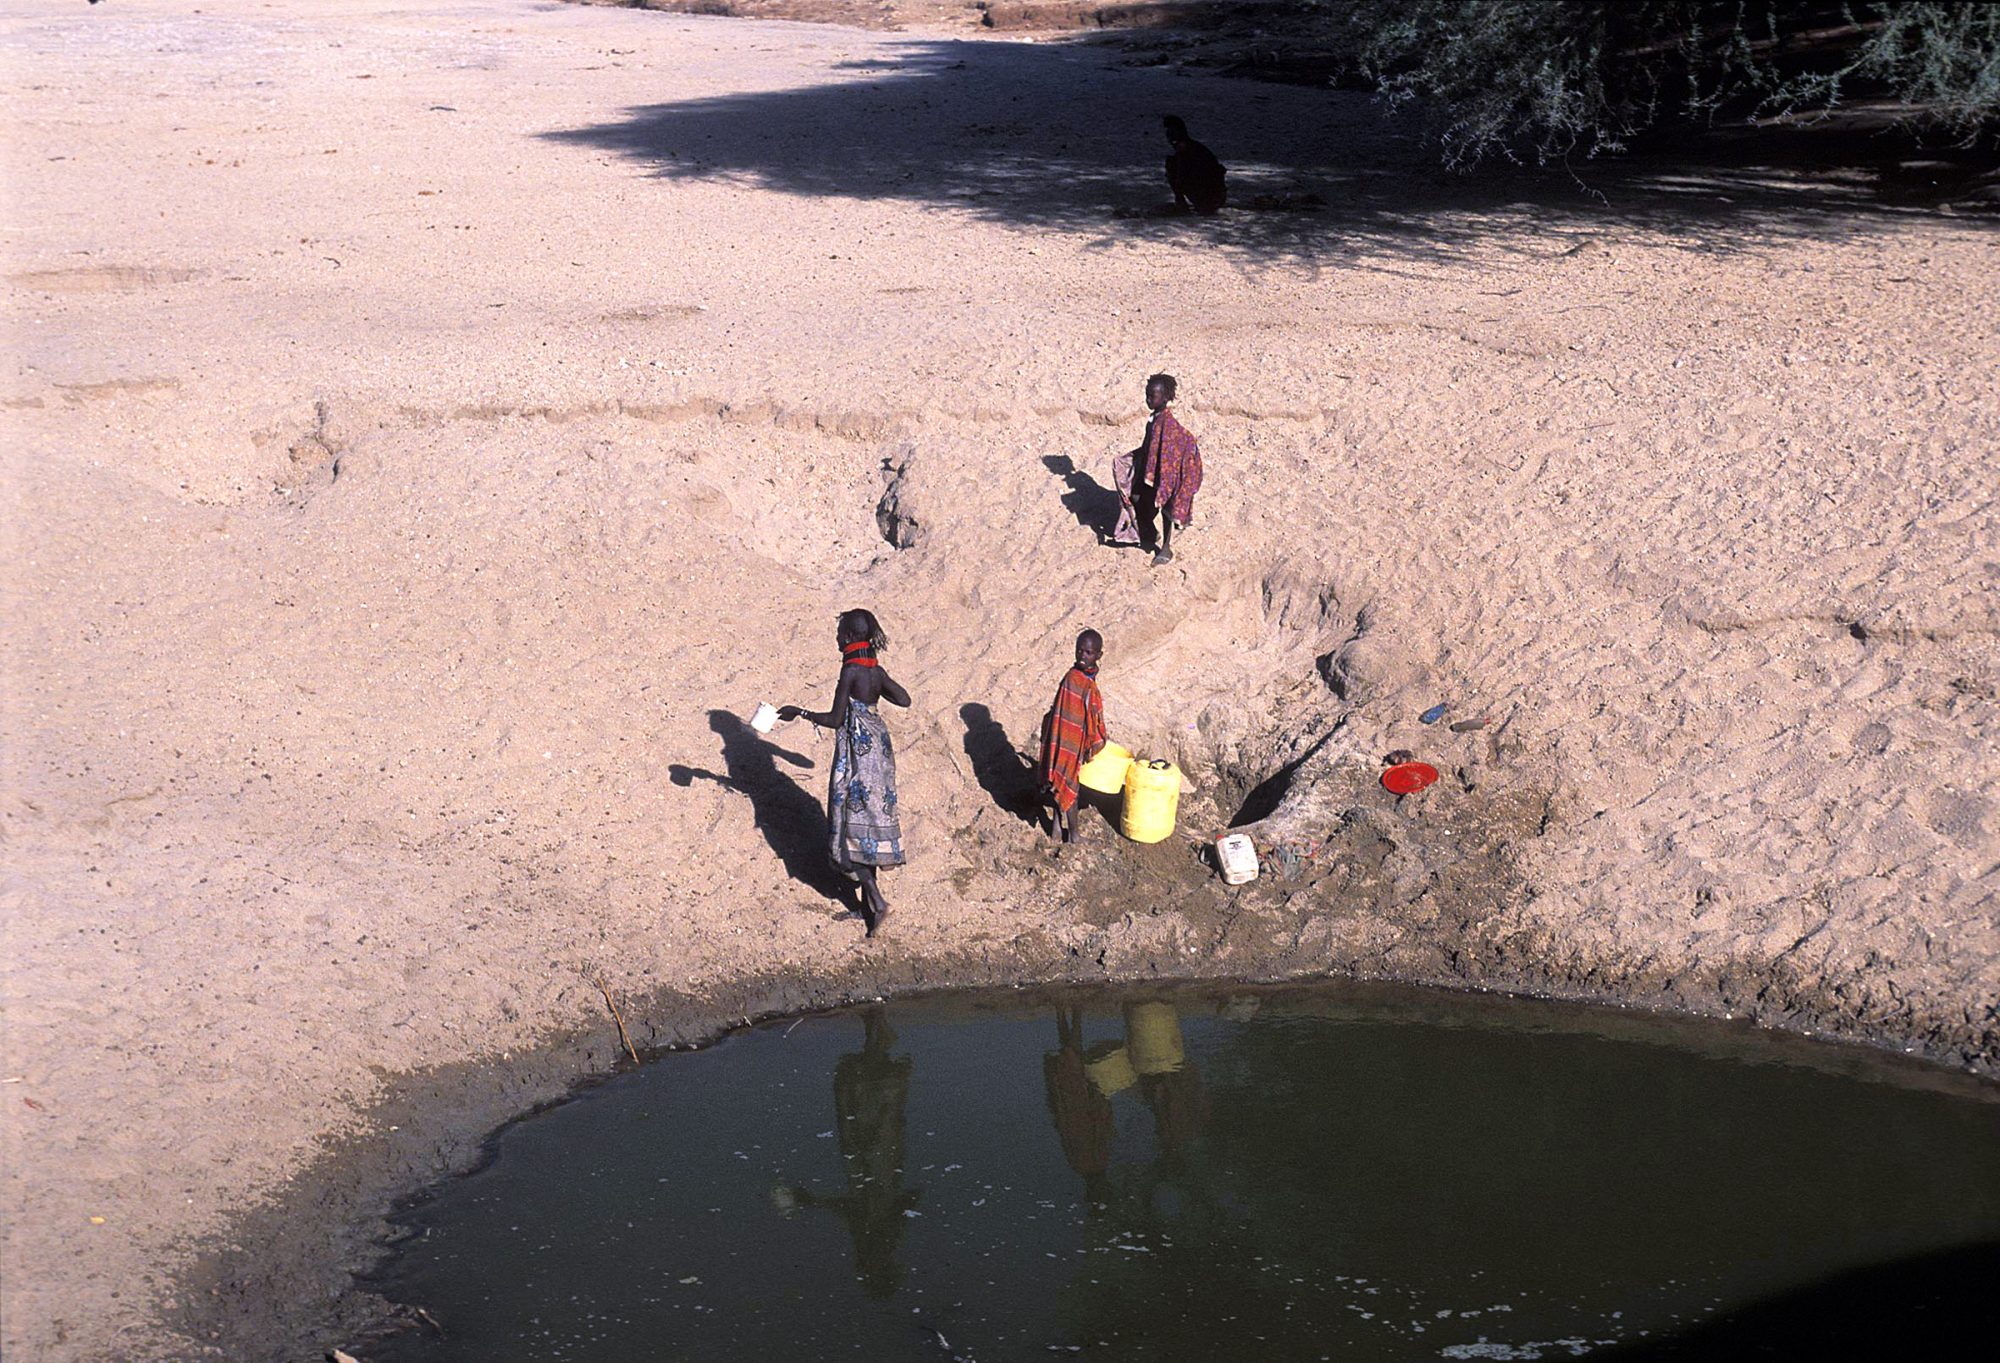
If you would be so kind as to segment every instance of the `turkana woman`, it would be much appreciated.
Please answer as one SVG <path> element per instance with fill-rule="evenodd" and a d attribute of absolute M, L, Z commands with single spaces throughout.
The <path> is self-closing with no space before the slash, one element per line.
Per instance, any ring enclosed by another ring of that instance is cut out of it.
<path fill-rule="evenodd" d="M 882 699 L 906 708 L 911 698 L 880 664 L 888 642 L 874 616 L 865 609 L 846 610 L 838 619 L 836 635 L 843 659 L 832 706 L 825 712 L 810 712 L 795 704 L 780 708 L 780 718 L 787 721 L 801 717 L 835 733 L 827 803 L 830 853 L 834 866 L 859 883 L 869 936 L 878 934 L 889 911 L 876 878 L 878 868 L 903 865 L 905 859 L 898 815 L 898 796 L 894 757 L 889 731 L 876 707 Z"/>

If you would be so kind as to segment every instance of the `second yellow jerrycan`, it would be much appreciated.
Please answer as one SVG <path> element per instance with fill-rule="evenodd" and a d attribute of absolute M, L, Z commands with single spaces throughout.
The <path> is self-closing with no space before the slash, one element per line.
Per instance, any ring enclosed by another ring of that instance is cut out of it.
<path fill-rule="evenodd" d="M 1081 787 L 1105 795 L 1119 795 L 1123 789 L 1127 770 L 1133 759 L 1131 752 L 1121 745 L 1107 740 L 1098 754 L 1080 765 L 1077 780 Z"/>
<path fill-rule="evenodd" d="M 1137 1075 L 1154 1075 L 1178 1071 L 1184 1064 L 1184 1043 L 1176 1009 L 1171 1004 L 1161 1001 L 1151 1001 L 1126 1006 L 1125 1013 L 1127 1047 L 1133 1067 Z"/>
<path fill-rule="evenodd" d="M 1166 839 L 1175 829 L 1182 777 L 1180 771 L 1172 762 L 1164 760 L 1135 761 L 1127 768 L 1120 830 L 1126 838 L 1139 843 L 1155 843 Z"/>

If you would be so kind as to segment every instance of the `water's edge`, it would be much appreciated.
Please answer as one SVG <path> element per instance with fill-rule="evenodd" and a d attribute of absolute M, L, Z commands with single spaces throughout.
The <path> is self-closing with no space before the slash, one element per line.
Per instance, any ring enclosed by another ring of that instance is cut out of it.
<path fill-rule="evenodd" d="M 191 1265 L 166 1289 L 165 1323 L 199 1350 L 188 1357 L 291 1360 L 361 1343 L 387 1329 L 430 1329 L 430 1322 L 403 1318 L 359 1283 L 391 1250 L 393 1208 L 439 1181 L 478 1167 L 502 1128 L 630 1067 L 609 1017 L 600 1026 L 552 1035 L 541 1047 L 506 1058 L 455 1062 L 389 1079 L 389 1096 L 358 1118 L 366 1133 L 329 1149 L 270 1201 L 245 1210 L 224 1235 L 192 1248 Z M 1387 974 L 1301 966 L 1250 946 L 1205 959 L 1166 952 L 1108 964 L 1030 937 L 1002 956 L 971 955 L 946 961 L 868 954 L 829 977 L 748 977 L 696 996 L 665 986 L 645 1001 L 627 1001 L 627 1023 L 643 1056 L 707 1044 L 746 1024 L 889 998 L 957 991 L 1169 984 L 1244 985 L 1338 981 L 1518 996 L 1588 1005 L 1614 1030 L 1621 1013 L 1738 1019 L 1741 1027 L 1773 1031 L 1773 1019 L 1748 1016 L 1730 999 L 1735 987 L 1755 987 L 1747 968 L 1720 968 L 1707 1007 L 1690 1007 L 1684 980 L 1666 992 L 1616 977 L 1524 979 L 1496 969 L 1467 970 L 1475 955 L 1440 952 L 1433 970 Z M 1912 1036 L 1883 1035 L 1828 1007 L 1788 1007 L 1774 1030 L 1796 1033 L 1801 1062 L 1880 1076 L 1893 1068 L 1898 1082 L 1963 1090 L 1972 1081 L 2000 1100 L 2000 1086 L 1974 1056 L 1925 1053 L 1921 1039 L 1938 1031 L 1918 1017 Z"/>

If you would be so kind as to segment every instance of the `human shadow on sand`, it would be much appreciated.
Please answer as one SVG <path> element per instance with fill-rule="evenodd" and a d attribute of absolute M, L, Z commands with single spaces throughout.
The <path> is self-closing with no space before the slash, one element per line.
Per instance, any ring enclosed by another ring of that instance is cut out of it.
<path fill-rule="evenodd" d="M 827 827 L 823 807 L 778 767 L 780 761 L 799 768 L 814 768 L 814 759 L 769 742 L 729 710 L 713 709 L 709 712 L 710 728 L 720 737 L 726 774 L 676 763 L 669 766 L 670 782 L 688 788 L 696 778 L 714 782 L 749 799 L 754 823 L 791 878 L 847 908 L 856 907 L 856 888 L 833 867 L 829 856 Z"/>
<path fill-rule="evenodd" d="M 1223 251 L 1240 260 L 1391 268 L 1397 261 L 1457 259 L 1475 247 L 1536 259 L 1557 258 L 1599 232 L 1645 230 L 1672 234 L 1691 250 L 1731 250 L 1789 237 L 1836 238 L 1934 210 L 1901 191 L 1920 162 L 1902 139 L 1800 129 L 1731 136 L 1678 133 L 1642 153 L 1546 169 L 1500 163 L 1472 176 L 1445 173 L 1412 112 L 1393 115 L 1366 93 L 1279 85 L 1120 64 L 1117 50 L 1085 39 L 1027 44 L 909 38 L 871 41 L 876 56 L 826 69 L 816 84 L 638 105 L 609 120 L 536 135 L 620 154 L 671 180 L 744 183 L 799 196 L 918 201 L 1029 230 L 1075 234 L 1102 248 L 1149 240 Z M 1230 167 L 1230 207 L 1214 218 L 1158 216 L 1165 191 L 1160 117 L 1178 112 Z M 1306 206 L 1304 211 L 1253 211 L 1256 203 Z M 1960 205 L 1959 224 L 1993 204 Z"/>
<path fill-rule="evenodd" d="M 964 750 L 971 763 L 976 780 L 997 807 L 1032 826 L 1040 826 L 1042 808 L 1038 801 L 1034 767 L 1020 754 L 986 704 L 968 702 L 960 707 L 960 716 L 965 726 Z"/>
<path fill-rule="evenodd" d="M 1067 489 L 1060 498 L 1061 504 L 1076 517 L 1080 525 L 1093 531 L 1100 542 L 1107 541 L 1115 529 L 1121 505 L 1117 491 L 1098 482 L 1089 474 L 1080 469 L 1069 456 L 1049 455 L 1042 458 L 1043 465 L 1061 479 Z"/>

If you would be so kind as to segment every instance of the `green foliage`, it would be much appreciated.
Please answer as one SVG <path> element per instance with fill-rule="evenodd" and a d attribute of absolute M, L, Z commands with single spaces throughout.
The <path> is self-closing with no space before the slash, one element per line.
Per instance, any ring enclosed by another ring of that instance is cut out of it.
<path fill-rule="evenodd" d="M 1851 69 L 1857 77 L 1878 79 L 1893 89 L 1896 97 L 1940 125 L 1962 135 L 1972 135 L 2000 120 L 2000 3 L 1955 3 L 1926 0 L 1921 3 L 1880 4 L 1869 7 L 1880 14 L 1880 27 L 1868 37 Z"/>
<path fill-rule="evenodd" d="M 1892 120 L 1971 139 L 2000 123 L 2000 3 L 1917 0 L 1835 3 L 1780 0 L 1355 0 L 1341 8 L 1359 69 L 1394 103 L 1416 103 L 1431 116 L 1448 164 L 1464 169 L 1495 153 L 1511 156 L 1528 147 L 1543 162 L 1617 151 L 1637 133 L 1671 118 L 1820 116 L 1865 101 L 1885 105 Z"/>

